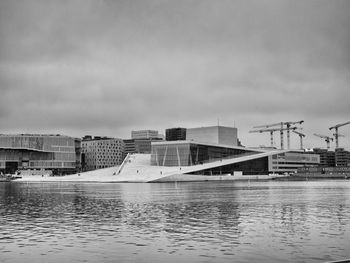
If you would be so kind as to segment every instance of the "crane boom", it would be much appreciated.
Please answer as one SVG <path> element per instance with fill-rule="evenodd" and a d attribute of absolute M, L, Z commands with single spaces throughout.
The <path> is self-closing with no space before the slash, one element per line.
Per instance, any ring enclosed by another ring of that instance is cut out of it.
<path fill-rule="evenodd" d="M 318 134 L 314 134 L 314 135 L 323 139 L 325 139 L 325 141 L 327 144 L 327 149 L 331 148 L 330 147 L 330 141 L 333 141 L 333 138 L 328 136 Z"/>
<path fill-rule="evenodd" d="M 274 144 L 273 139 L 273 133 L 276 131 L 280 131 L 281 135 L 281 147 L 283 150 L 283 130 L 293 130 L 293 131 L 298 128 L 296 127 L 291 127 L 287 128 L 269 128 L 254 130 L 250 130 L 249 133 L 257 133 L 270 132 L 270 136 L 271 146 L 272 148 Z"/>
<path fill-rule="evenodd" d="M 329 128 L 330 130 L 336 128 L 338 128 L 344 126 L 348 124 L 350 124 L 350 121 L 346 122 L 341 124 L 335 125 Z"/>
<path fill-rule="evenodd" d="M 276 126 L 281 125 L 283 125 L 282 122 L 279 122 L 279 123 L 264 125 L 255 126 L 252 128 L 267 128 Z"/>
<path fill-rule="evenodd" d="M 281 149 L 284 149 L 284 144 L 283 131 L 286 130 L 287 132 L 287 141 L 288 149 L 290 149 L 290 131 L 293 130 L 297 129 L 296 127 L 294 128 L 290 127 L 293 125 L 297 124 L 301 124 L 305 121 L 301 120 L 300 121 L 296 121 L 280 122 L 271 124 L 255 126 L 252 128 L 269 128 L 277 126 L 281 126 L 280 127 L 278 130 L 277 128 L 275 129 L 280 131 L 281 143 Z M 284 124 L 287 127 L 285 128 L 284 129 Z M 273 131 L 269 131 L 272 133 L 273 133 Z M 272 137 L 272 134 L 271 135 Z"/>
<path fill-rule="evenodd" d="M 292 131 L 300 136 L 305 137 L 306 135 L 297 131 L 294 130 Z"/>

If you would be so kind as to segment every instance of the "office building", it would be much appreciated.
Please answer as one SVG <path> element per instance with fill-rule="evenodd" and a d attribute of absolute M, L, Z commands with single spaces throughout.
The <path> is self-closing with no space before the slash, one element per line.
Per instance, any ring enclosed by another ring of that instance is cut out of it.
<path fill-rule="evenodd" d="M 79 150 L 79 140 L 71 137 L 60 135 L 50 135 L 28 134 L 21 134 L 17 135 L 0 135 L 0 171 L 3 173 L 14 173 L 17 171 L 21 171 L 30 174 L 38 174 L 40 170 L 43 172 L 48 171 L 54 175 L 75 173 L 79 168 L 80 157 Z"/>
<path fill-rule="evenodd" d="M 167 141 L 171 141 L 186 140 L 186 128 L 182 128 L 178 127 L 179 128 L 172 128 L 166 129 L 166 136 L 165 140 Z"/>
<path fill-rule="evenodd" d="M 131 139 L 159 139 L 160 137 L 158 131 L 154 130 L 138 130 L 136 131 L 131 131 Z"/>
<path fill-rule="evenodd" d="M 313 153 L 318 154 L 320 157 L 320 166 L 327 167 L 334 167 L 335 165 L 335 153 L 334 151 L 330 151 L 327 149 L 318 148 L 314 148 L 313 151 Z"/>
<path fill-rule="evenodd" d="M 163 136 L 157 132 L 159 131 L 151 130 L 140 130 L 136 131 L 132 131 L 131 134 L 131 139 L 127 139 L 123 140 L 125 145 L 124 152 L 124 156 L 126 156 L 129 152 L 129 154 L 138 153 L 151 153 L 151 142 L 154 141 L 162 141 L 164 136 Z"/>
<path fill-rule="evenodd" d="M 85 136 L 81 142 L 82 162 L 82 170 L 86 171 L 104 168 L 115 166 L 121 164 L 123 160 L 124 156 L 124 143 L 122 139 L 111 138 L 105 137 L 95 136 L 94 138 L 91 136 Z"/>
<path fill-rule="evenodd" d="M 338 148 L 336 149 L 335 150 L 335 164 L 337 167 L 344 166 L 350 166 L 350 152 L 345 150 L 344 148 Z"/>

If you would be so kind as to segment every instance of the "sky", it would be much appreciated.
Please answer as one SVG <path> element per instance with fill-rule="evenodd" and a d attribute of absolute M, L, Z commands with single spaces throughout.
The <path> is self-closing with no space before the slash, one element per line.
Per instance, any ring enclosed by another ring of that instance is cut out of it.
<path fill-rule="evenodd" d="M 331 1 L 319 0 L 296 1 L 270 0 L 175 0 L 39 0 L 0 0 L 0 133 L 50 133 L 81 137 L 87 134 L 130 139 L 131 130 L 152 129 L 164 134 L 166 128 L 181 127 L 189 128 L 218 125 L 237 127 L 240 140 L 247 146 L 270 145 L 269 133 L 249 133 L 253 126 L 282 122 L 304 120 L 301 132 L 305 134 L 304 147 L 325 147 L 327 143 L 312 134 L 332 135 L 328 128 L 334 125 L 350 121 L 350 1 L 344 0 Z M 340 128 L 340 146 L 350 150 L 350 125 Z M 293 148 L 299 148 L 299 137 L 292 133 L 291 144 Z M 279 146 L 279 134 L 275 132 L 275 144 Z"/>

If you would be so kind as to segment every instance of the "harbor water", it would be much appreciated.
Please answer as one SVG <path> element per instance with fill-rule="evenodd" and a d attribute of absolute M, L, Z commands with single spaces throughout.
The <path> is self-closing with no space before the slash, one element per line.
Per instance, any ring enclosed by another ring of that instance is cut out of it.
<path fill-rule="evenodd" d="M 325 180 L 319 181 L 212 182 L 162 183 L 99 184 L 85 183 L 0 183 L 0 262 L 171 262 L 326 262 L 336 260 L 350 259 L 350 180 Z"/>

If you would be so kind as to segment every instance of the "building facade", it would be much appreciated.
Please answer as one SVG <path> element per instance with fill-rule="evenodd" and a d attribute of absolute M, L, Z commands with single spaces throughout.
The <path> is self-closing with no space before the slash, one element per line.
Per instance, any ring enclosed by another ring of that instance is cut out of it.
<path fill-rule="evenodd" d="M 54 174 L 67 174 L 74 173 L 80 168 L 78 167 L 80 158 L 78 151 L 79 145 L 75 138 L 59 135 L 19 134 L 21 135 L 0 135 L 0 171 L 4 173 L 13 173 L 19 170 L 26 170 L 30 171 L 39 170 L 46 170 L 50 171 Z"/>
<path fill-rule="evenodd" d="M 121 164 L 123 160 L 124 156 L 124 149 L 125 145 L 122 139 L 109 138 L 105 137 L 98 137 L 90 138 L 84 137 L 81 143 L 82 161 L 82 170 L 86 171 L 105 168 L 112 167 Z"/>
<path fill-rule="evenodd" d="M 344 148 L 339 148 L 335 149 L 335 166 L 339 167 L 350 166 L 350 152 L 345 150 Z"/>
<path fill-rule="evenodd" d="M 313 153 L 318 154 L 320 157 L 320 166 L 325 167 L 335 167 L 335 153 L 334 151 L 330 151 L 327 149 L 318 148 L 314 148 L 313 151 Z"/>
<path fill-rule="evenodd" d="M 309 154 L 302 151 L 280 150 L 266 150 L 256 149 L 234 146 L 226 146 L 192 141 L 188 141 L 158 142 L 152 143 L 151 166 L 171 166 L 186 167 L 191 166 L 196 167 L 191 174 L 211 175 L 233 174 L 240 171 L 243 175 L 255 175 L 273 173 L 287 173 L 296 172 L 299 167 L 307 167 L 319 165 L 319 156 L 315 154 Z M 217 165 L 204 169 L 201 166 L 205 167 L 212 163 Z"/>
<path fill-rule="evenodd" d="M 178 127 L 179 128 L 170 128 L 165 131 L 166 136 L 165 140 L 167 141 L 171 141 L 186 140 L 186 128 L 182 128 Z"/>
<path fill-rule="evenodd" d="M 238 128 L 219 126 L 210 126 L 208 127 L 190 128 L 186 130 L 186 140 L 192 140 L 197 142 L 210 143 L 218 144 L 223 145 L 238 146 L 237 129 Z"/>
<path fill-rule="evenodd" d="M 140 153 L 144 153 L 146 154 L 151 153 L 151 143 L 154 141 L 163 141 L 164 136 L 160 135 L 157 130 L 140 130 L 136 131 L 132 131 L 131 134 L 131 139 L 127 139 L 123 140 L 125 145 L 124 154 L 124 158 L 127 154 Z"/>
<path fill-rule="evenodd" d="M 131 131 L 131 139 L 156 139 L 160 138 L 158 131 L 154 130 L 138 130 L 136 131 Z"/>

